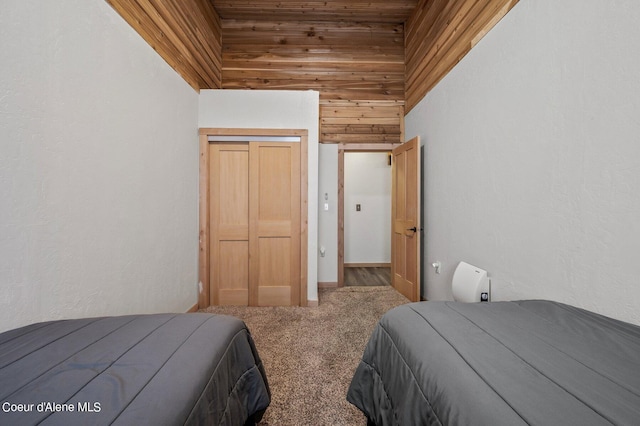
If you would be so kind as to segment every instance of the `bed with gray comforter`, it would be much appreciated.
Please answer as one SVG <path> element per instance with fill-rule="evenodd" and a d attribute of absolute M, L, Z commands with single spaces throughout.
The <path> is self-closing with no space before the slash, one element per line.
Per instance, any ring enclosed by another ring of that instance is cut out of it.
<path fill-rule="evenodd" d="M 181 425 L 185 424 L 232 425 L 252 424 L 260 420 L 270 401 L 270 392 L 264 369 L 249 331 L 241 320 L 227 316 L 196 313 L 123 316 L 55 321 L 35 324 L 0 334 L 0 425 L 94 425 L 105 424 L 128 425 Z"/>
<path fill-rule="evenodd" d="M 640 327 L 563 304 L 547 301 L 518 301 L 485 303 L 428 302 L 403 305 L 386 313 L 373 332 L 348 390 L 347 399 L 363 411 L 371 423 L 378 425 L 596 425 L 640 425 Z"/>

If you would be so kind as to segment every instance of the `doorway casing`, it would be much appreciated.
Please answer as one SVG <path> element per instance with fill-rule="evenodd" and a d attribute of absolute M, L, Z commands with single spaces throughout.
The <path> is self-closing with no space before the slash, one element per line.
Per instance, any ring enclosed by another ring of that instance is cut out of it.
<path fill-rule="evenodd" d="M 345 265 L 344 258 L 345 254 L 344 221 L 344 211 L 345 203 L 344 184 L 345 152 L 390 152 L 396 147 L 402 144 L 378 143 L 372 144 L 339 144 L 338 149 L 338 257 L 338 279 L 337 286 L 342 288 L 345 284 L 344 275 L 344 269 Z"/>

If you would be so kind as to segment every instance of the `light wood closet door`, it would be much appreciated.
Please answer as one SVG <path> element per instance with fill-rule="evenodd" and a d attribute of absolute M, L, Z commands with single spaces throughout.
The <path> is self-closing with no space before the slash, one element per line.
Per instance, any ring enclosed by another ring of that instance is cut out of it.
<path fill-rule="evenodd" d="M 243 144 L 211 144 L 210 149 L 210 303 L 216 305 L 285 306 L 300 304 L 301 266 L 300 245 L 300 143 L 283 143 L 251 142 Z"/>
<path fill-rule="evenodd" d="M 211 267 L 210 276 L 211 284 L 210 303 L 214 305 L 248 305 L 249 301 L 249 143 L 242 144 L 212 144 L 209 151 L 210 155 L 210 263 Z"/>
<path fill-rule="evenodd" d="M 250 304 L 260 306 L 278 306 L 299 305 L 300 299 L 300 143 L 283 143 L 251 142 L 250 147 L 250 215 Z"/>

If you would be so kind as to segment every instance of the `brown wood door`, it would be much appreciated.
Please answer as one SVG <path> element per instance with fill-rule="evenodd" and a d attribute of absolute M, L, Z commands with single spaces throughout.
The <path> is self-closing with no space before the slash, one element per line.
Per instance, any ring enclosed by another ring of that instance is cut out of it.
<path fill-rule="evenodd" d="M 300 143 L 291 143 L 251 142 L 250 147 L 250 271 L 250 304 L 260 306 L 284 306 L 300 304 Z"/>
<path fill-rule="evenodd" d="M 214 305 L 248 305 L 249 301 L 249 143 L 226 144 L 212 144 L 209 149 L 210 161 L 210 183 L 209 187 L 211 204 L 210 209 L 210 263 L 211 267 L 210 278 L 210 303 Z"/>
<path fill-rule="evenodd" d="M 412 301 L 420 301 L 420 239 L 421 235 L 420 212 L 420 147 L 419 136 L 398 147 L 393 150 L 392 184 L 392 284 L 399 292 Z"/>
<path fill-rule="evenodd" d="M 216 305 L 284 306 L 300 304 L 301 265 L 300 244 L 300 197 L 300 143 L 252 142 L 248 143 L 214 143 L 209 148 L 210 232 L 210 303 Z"/>

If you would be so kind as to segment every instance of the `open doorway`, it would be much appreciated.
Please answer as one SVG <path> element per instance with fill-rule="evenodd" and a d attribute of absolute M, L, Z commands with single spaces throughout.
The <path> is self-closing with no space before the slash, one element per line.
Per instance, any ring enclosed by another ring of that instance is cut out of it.
<path fill-rule="evenodd" d="M 376 151 L 339 151 L 339 182 L 340 210 L 339 227 L 342 240 L 339 267 L 339 285 L 350 286 L 378 286 L 391 284 L 391 190 L 392 182 L 390 153 L 387 149 Z"/>

